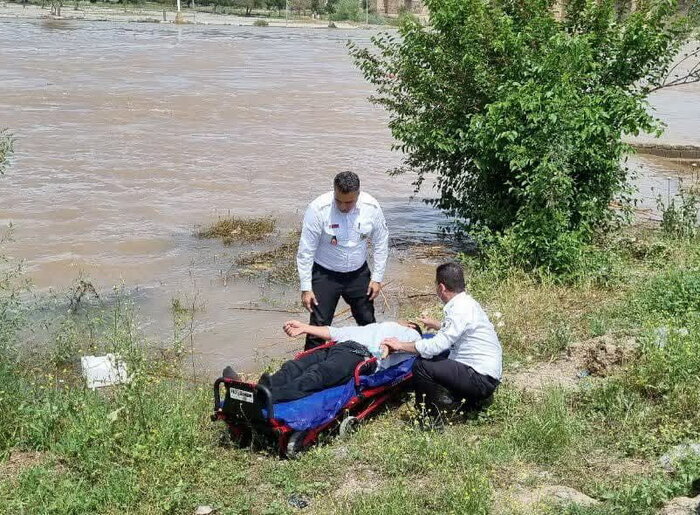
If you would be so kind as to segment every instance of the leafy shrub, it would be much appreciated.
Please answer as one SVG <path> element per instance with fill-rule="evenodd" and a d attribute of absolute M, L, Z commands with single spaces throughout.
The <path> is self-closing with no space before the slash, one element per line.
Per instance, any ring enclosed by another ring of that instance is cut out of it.
<path fill-rule="evenodd" d="M 260 27 L 265 27 L 269 26 L 269 25 L 268 21 L 261 19 L 256 19 L 253 24 L 253 26 Z"/>
<path fill-rule="evenodd" d="M 361 13 L 359 5 L 356 0 L 338 0 L 333 7 L 333 11 L 330 16 L 330 19 L 334 21 L 351 21 L 358 22 L 361 18 Z"/>
<path fill-rule="evenodd" d="M 475 230 L 516 266 L 559 274 L 570 274 L 580 265 L 595 232 L 611 227 L 616 217 L 609 204 L 627 192 L 627 170 L 619 163 L 630 148 L 621 138 L 642 131 L 658 132 L 659 124 L 647 113 L 645 97 L 653 87 L 661 83 L 687 29 L 671 20 L 676 10 L 671 2 L 644 2 L 632 14 L 617 13 L 614 0 L 573 2 L 563 21 L 556 20 L 549 3 L 533 0 L 516 3 L 474 0 L 426 0 L 431 22 L 425 27 L 411 19 L 399 27 L 400 37 L 388 33 L 373 38 L 374 49 L 351 44 L 351 54 L 367 79 L 378 88 L 374 101 L 386 107 L 390 114 L 389 127 L 405 157 L 404 165 L 392 173 L 416 172 L 416 187 L 435 173 L 439 197 L 434 203 L 459 218 L 470 233 Z"/>

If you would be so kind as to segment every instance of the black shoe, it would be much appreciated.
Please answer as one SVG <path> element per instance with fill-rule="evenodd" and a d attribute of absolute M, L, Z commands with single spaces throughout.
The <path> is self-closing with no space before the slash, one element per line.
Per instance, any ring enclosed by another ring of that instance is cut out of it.
<path fill-rule="evenodd" d="M 239 380 L 239 376 L 234 370 L 231 366 L 226 366 L 223 371 L 222 374 L 224 378 L 227 378 L 235 380 Z"/>
<path fill-rule="evenodd" d="M 270 387 L 270 377 L 269 373 L 266 372 L 261 375 L 258 381 L 258 384 L 260 384 L 268 388 Z"/>

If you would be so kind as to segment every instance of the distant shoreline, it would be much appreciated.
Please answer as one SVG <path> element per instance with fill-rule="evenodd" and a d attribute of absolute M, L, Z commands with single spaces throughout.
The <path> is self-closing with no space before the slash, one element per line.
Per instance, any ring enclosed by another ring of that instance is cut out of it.
<path fill-rule="evenodd" d="M 59 21 L 64 20 L 153 23 L 161 23 L 174 24 L 177 13 L 170 7 L 166 10 L 153 8 L 146 6 L 130 5 L 126 8 L 116 5 L 110 6 L 103 3 L 97 4 L 92 4 L 88 2 L 79 2 L 79 8 L 75 9 L 73 2 L 64 4 L 60 17 L 51 14 L 50 5 L 48 1 L 45 7 L 29 3 L 24 6 L 20 3 L 0 3 L 0 19 L 42 19 Z M 247 17 L 230 14 L 218 14 L 186 8 L 181 11 L 183 24 L 251 26 L 258 20 L 263 20 L 271 27 L 310 28 L 329 28 L 329 21 L 310 18 L 295 18 L 287 21 L 283 18 L 276 18 L 260 16 L 251 16 Z M 336 28 L 343 29 L 360 29 L 364 26 L 347 22 L 333 22 Z M 382 26 L 370 26 L 376 28 Z"/>

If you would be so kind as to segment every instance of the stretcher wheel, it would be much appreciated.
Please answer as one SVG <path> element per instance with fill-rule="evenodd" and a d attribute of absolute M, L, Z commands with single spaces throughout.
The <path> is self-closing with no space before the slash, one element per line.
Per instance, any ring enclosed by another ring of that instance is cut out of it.
<path fill-rule="evenodd" d="M 341 422 L 339 430 L 339 434 L 342 438 L 346 438 L 356 431 L 362 421 L 356 417 L 352 416 L 348 416 Z"/>
<path fill-rule="evenodd" d="M 304 449 L 303 441 L 308 431 L 294 431 L 290 436 L 287 444 L 286 453 L 286 457 L 290 459 L 294 459 L 298 457 Z"/>
<path fill-rule="evenodd" d="M 252 440 L 252 432 L 249 428 L 235 427 L 229 427 L 229 434 L 231 443 L 236 446 L 242 448 L 246 447 L 250 445 Z"/>

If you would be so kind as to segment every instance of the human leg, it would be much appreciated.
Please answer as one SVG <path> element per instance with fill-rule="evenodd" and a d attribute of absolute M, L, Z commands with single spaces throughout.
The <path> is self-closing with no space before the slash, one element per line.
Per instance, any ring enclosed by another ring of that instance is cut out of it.
<path fill-rule="evenodd" d="M 362 268 L 357 271 L 346 275 L 342 291 L 342 297 L 349 305 L 354 319 L 359 326 L 367 325 L 376 322 L 374 307 L 374 302 L 369 300 L 367 293 L 371 276 L 369 268 L 366 263 Z"/>
<path fill-rule="evenodd" d="M 354 347 L 341 343 L 329 348 L 324 358 L 304 368 L 303 372 L 292 380 L 272 386 L 271 391 L 275 402 L 280 402 L 298 399 L 320 390 L 342 384 L 352 377 L 355 368 L 365 357 L 354 350 Z M 311 354 L 320 353 L 324 351 L 318 351 Z"/>
<path fill-rule="evenodd" d="M 325 360 L 330 349 L 320 349 L 305 355 L 299 359 L 289 360 L 284 363 L 277 372 L 261 379 L 265 386 L 273 390 L 279 389 L 292 382 L 302 375 L 307 369 Z"/>
<path fill-rule="evenodd" d="M 312 271 L 312 288 L 316 298 L 318 305 L 313 307 L 310 317 L 309 325 L 320 326 L 326 326 L 332 323 L 336 308 L 342 292 L 342 287 L 337 278 L 337 274 L 318 265 L 314 264 Z M 305 345 L 305 350 L 309 350 L 324 343 L 323 339 L 307 335 Z"/>
<path fill-rule="evenodd" d="M 418 357 L 413 367 L 413 382 L 416 392 L 416 399 L 418 403 L 423 402 L 428 412 L 432 414 L 439 412 L 454 412 L 460 409 L 472 410 L 476 408 L 492 395 L 497 386 L 498 382 L 489 377 L 478 373 L 473 368 L 451 359 L 425 359 Z"/>

